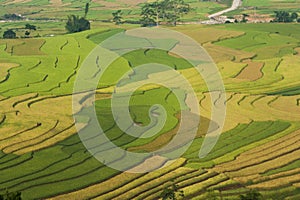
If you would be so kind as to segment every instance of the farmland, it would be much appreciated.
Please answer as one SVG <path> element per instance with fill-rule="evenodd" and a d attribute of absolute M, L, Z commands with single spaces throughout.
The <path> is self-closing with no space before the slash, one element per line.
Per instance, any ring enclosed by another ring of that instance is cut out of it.
<path fill-rule="evenodd" d="M 82 15 L 85 3 L 90 2 L 89 0 L 71 1 L 72 0 L 45 1 L 45 0 L 37 2 L 32 0 L 26 1 L 14 1 L 4 0 L 0 2 L 2 3 L 4 9 L 0 9 L 0 16 L 1 16 L 7 13 L 13 13 L 17 10 L 19 15 L 20 14 L 30 19 L 66 19 L 66 16 L 70 14 Z M 140 9 L 143 4 L 148 1 L 138 0 L 116 0 L 114 1 L 96 0 L 91 1 L 91 6 L 89 14 L 89 18 L 92 20 L 110 20 L 112 17 L 111 13 L 115 10 L 119 9 L 123 11 L 124 19 L 127 20 L 138 20 L 140 16 Z M 230 5 L 222 2 L 221 4 L 214 2 L 200 2 L 196 0 L 189 0 L 188 3 L 190 3 L 193 8 L 192 12 L 183 19 L 188 20 L 196 20 L 203 19 L 209 14 L 223 9 Z"/>
<path fill-rule="evenodd" d="M 181 199 L 237 199 L 255 189 L 266 199 L 274 200 L 283 199 L 298 200 L 300 195 L 300 81 L 298 74 L 300 59 L 300 25 L 296 23 L 249 24 L 245 23 L 214 25 L 189 24 L 176 26 L 161 25 L 162 27 L 184 34 L 199 43 L 215 64 L 224 84 L 225 92 L 216 95 L 216 91 L 211 91 L 204 79 L 190 61 L 173 52 L 181 45 L 180 40 L 159 38 L 142 40 L 144 47 L 128 52 L 114 60 L 106 69 L 105 64 L 112 54 L 94 56 L 91 50 L 100 48 L 99 44 L 116 35 L 123 34 L 128 37 L 130 49 L 140 44 L 132 40 L 132 30 L 140 26 L 136 24 L 115 24 L 104 22 L 111 20 L 113 11 L 122 9 L 124 20 L 139 20 L 141 7 L 145 1 L 117 0 L 112 1 L 98 0 L 92 1 L 88 17 L 91 21 L 91 30 L 66 35 L 65 20 L 67 14 L 83 15 L 85 1 L 55 0 L 46 1 L 18 0 L 0 0 L 1 5 L 0 16 L 18 10 L 23 16 L 32 19 L 31 23 L 37 26 L 37 30 L 31 32 L 31 38 L 0 39 L 0 193 L 20 191 L 23 199 L 98 199 L 142 199 L 149 200 L 160 199 L 163 190 L 176 186 L 184 195 Z M 194 92 L 199 113 L 192 113 L 185 122 L 188 127 L 187 136 L 191 130 L 196 130 L 194 139 L 190 141 L 180 138 L 182 143 L 165 150 L 160 154 L 156 152 L 170 143 L 179 132 L 185 111 L 191 111 L 188 92 L 182 89 L 183 82 L 176 81 L 179 75 L 185 78 Z M 188 15 L 182 16 L 182 21 L 191 22 L 206 18 L 210 14 L 230 6 L 231 1 L 226 0 L 221 2 L 188 0 L 193 9 Z M 299 1 L 243 0 L 243 6 L 250 8 L 256 5 L 258 13 L 271 13 L 279 6 L 289 11 L 297 11 Z M 125 114 L 115 117 L 113 110 L 124 110 L 127 106 L 133 123 L 131 128 L 161 126 L 155 134 L 148 137 L 135 137 L 119 126 Z M 216 144 L 207 156 L 199 158 L 199 150 L 206 141 L 206 134 L 213 133 L 222 127 L 222 132 Z M 89 91 L 77 92 L 74 87 L 83 70 L 86 83 L 94 81 L 102 74 L 96 85 L 94 100 Z M 130 97 L 129 102 L 119 101 L 116 109 L 113 103 L 114 96 L 122 86 L 132 88 L 139 85 Z M 17 30 L 17 36 L 24 36 L 26 21 L 1 22 L 0 34 L 11 27 Z M 146 71 L 142 76 L 137 73 L 138 66 L 148 66 L 154 63 L 169 66 L 168 70 Z M 213 118 L 213 108 L 226 106 L 226 118 L 223 125 Z M 107 46 L 117 52 L 126 49 L 126 41 L 115 41 Z M 175 83 L 176 87 L 171 89 L 159 83 L 147 83 L 151 79 Z M 127 153 L 145 153 L 145 157 L 137 157 L 129 162 L 126 158 Z M 104 129 L 100 134 L 93 132 L 93 119 Z M 173 159 L 170 155 L 188 147 L 178 159 Z M 145 166 L 153 169 L 148 172 L 130 173 Z M 95 107 L 96 119 L 90 118 L 86 113 Z M 120 163 L 125 165 L 124 170 L 118 170 L 110 166 Z M 193 50 L 187 45 L 182 45 L 186 53 L 193 54 Z M 199 65 L 207 65 L 207 60 L 192 60 Z M 117 147 L 128 152 L 124 154 L 114 151 Z M 85 137 L 80 134 L 82 130 L 92 133 Z M 98 139 L 105 137 L 116 147 L 110 146 L 107 141 Z M 84 65 L 93 66 L 88 70 L 82 69 Z M 109 155 L 100 161 L 98 155 Z M 151 45 L 165 48 L 152 49 Z M 209 74 L 215 81 L 216 74 Z M 77 96 L 81 101 L 73 103 Z M 195 126 L 196 119 L 201 120 Z M 87 61 L 92 56 L 92 63 Z M 169 70 L 175 71 L 175 76 Z M 164 113 L 158 105 L 164 108 Z"/>
<path fill-rule="evenodd" d="M 109 37 L 124 30 L 126 26 L 116 29 L 111 27 L 93 30 L 81 33 L 51 37 L 24 39 L 1 40 L 0 66 L 1 116 L 0 142 L 1 152 L 1 191 L 21 191 L 24 199 L 50 198 L 55 199 L 157 199 L 165 186 L 170 186 L 173 180 L 184 193 L 186 199 L 206 199 L 210 191 L 221 192 L 223 197 L 233 199 L 255 187 L 266 198 L 274 199 L 278 195 L 282 198 L 296 199 L 299 195 L 299 129 L 299 120 L 300 82 L 296 75 L 300 58 L 296 50 L 299 46 L 300 28 L 295 24 L 244 24 L 239 25 L 205 26 L 188 25 L 172 28 L 193 38 L 202 44 L 215 61 L 224 81 L 226 92 L 227 115 L 223 132 L 217 144 L 207 157 L 199 159 L 198 153 L 210 120 L 210 93 L 188 63 L 166 52 L 152 51 L 146 54 L 142 51 L 133 52 L 115 61 L 100 82 L 96 97 L 96 108 L 98 119 L 109 139 L 117 145 L 132 151 L 152 151 L 166 144 L 172 139 L 179 121 L 178 111 L 179 100 L 166 89 L 152 85 L 144 88 L 142 93 L 137 91 L 132 98 L 130 108 L 132 116 L 138 123 L 149 124 L 147 113 L 152 104 L 161 104 L 168 110 L 166 125 L 156 136 L 146 139 L 137 139 L 122 132 L 116 125 L 111 113 L 110 100 L 114 85 L 123 73 L 143 63 L 160 62 L 171 66 L 178 65 L 176 69 L 188 79 L 195 90 L 199 100 L 202 122 L 195 140 L 182 157 L 172 164 L 159 170 L 143 174 L 133 174 L 112 169 L 99 162 L 86 150 L 77 134 L 72 115 L 72 90 L 75 78 L 81 64 L 90 51 L 99 43 Z M 166 160 L 161 160 L 159 164 L 166 164 Z"/>

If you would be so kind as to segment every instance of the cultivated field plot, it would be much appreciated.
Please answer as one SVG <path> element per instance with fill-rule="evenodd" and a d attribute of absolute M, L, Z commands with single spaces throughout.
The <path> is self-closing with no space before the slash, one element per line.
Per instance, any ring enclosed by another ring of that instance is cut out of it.
<path fill-rule="evenodd" d="M 94 104 L 99 122 L 102 126 L 106 135 L 114 144 L 133 152 L 151 152 L 169 143 L 176 133 L 180 122 L 179 105 L 186 102 L 185 93 L 181 94 L 179 99 L 168 89 L 158 85 L 148 85 L 136 91 L 130 101 L 130 115 L 137 124 L 147 125 L 150 121 L 148 112 L 152 105 L 160 104 L 166 109 L 167 119 L 165 125 L 155 136 L 145 139 L 138 139 L 124 133 L 116 124 L 111 111 L 111 99 L 115 86 L 124 73 L 131 71 L 138 65 L 154 62 L 169 65 L 188 79 L 196 93 L 200 105 L 201 121 L 196 138 L 182 157 L 166 167 L 156 171 L 142 174 L 133 174 L 112 169 L 96 160 L 86 149 L 77 134 L 72 113 L 72 97 L 73 85 L 81 65 L 92 49 L 98 44 L 114 34 L 126 31 L 122 29 L 100 29 L 74 34 L 53 37 L 7 40 L 0 40 L 0 194 L 6 191 L 21 191 L 23 199 L 154 199 L 158 199 L 164 188 L 176 183 L 184 193 L 184 199 L 207 199 L 208 195 L 221 193 L 224 199 L 234 199 L 254 188 L 258 190 L 266 199 L 298 199 L 300 194 L 300 80 L 297 75 L 299 70 L 300 26 L 296 24 L 235 24 L 233 25 L 205 26 L 188 25 L 172 28 L 193 38 L 205 48 L 215 62 L 222 76 L 226 90 L 226 102 L 214 102 L 227 104 L 227 115 L 223 132 L 218 142 L 210 154 L 199 160 L 198 153 L 211 120 L 211 95 L 201 77 L 187 61 L 166 51 L 145 49 L 132 52 L 114 61 L 99 83 Z M 138 160 L 134 163 L 151 164 L 155 167 L 164 165 L 171 160 L 153 155 L 145 160 Z M 76 9 L 76 1 L 48 1 L 44 4 L 73 5 Z M 102 69 L 101 60 L 96 58 L 95 62 L 99 68 L 87 75 L 92 79 Z M 89 119 L 82 119 L 82 130 L 89 123 Z M 125 5 L 137 6 L 130 1 L 121 1 Z M 152 76 L 165 77 L 164 71 Z M 114 159 L 122 160 L 123 155 L 115 155 Z M 84 107 L 89 102 L 83 101 L 80 106 Z M 23 1 L 25 5 L 33 1 Z M 95 1 L 101 5 L 105 1 Z M 212 121 L 215 128 L 219 125 Z"/>
<path fill-rule="evenodd" d="M 298 0 L 287 0 L 283 1 L 273 0 L 266 0 L 262 1 L 258 0 L 244 0 L 242 5 L 248 7 L 246 6 L 258 7 L 258 9 L 267 10 L 271 11 L 272 10 L 276 9 L 287 10 L 293 10 L 297 11 L 298 10 L 300 6 L 299 5 L 300 1 Z"/>
<path fill-rule="evenodd" d="M 124 20 L 137 21 L 140 19 L 141 7 L 147 2 L 151 2 L 151 0 L 80 0 L 76 1 L 72 0 L 42 0 L 38 1 L 32 0 L 1 0 L 0 2 L 3 9 L 0 10 L 0 16 L 9 13 L 15 13 L 17 10 L 19 15 L 20 14 L 28 18 L 33 19 L 47 20 L 52 19 L 66 19 L 68 15 L 72 14 L 79 15 L 84 15 L 84 8 L 86 3 L 90 1 L 90 11 L 87 17 L 91 20 L 112 20 L 112 12 L 118 10 L 122 10 Z M 193 9 L 188 15 L 183 18 L 184 21 L 197 21 L 200 19 L 206 19 L 209 13 L 213 13 L 221 10 L 227 7 L 226 1 L 222 1 L 218 2 L 210 1 L 200 2 L 197 0 L 189 0 L 185 2 L 190 4 Z"/>

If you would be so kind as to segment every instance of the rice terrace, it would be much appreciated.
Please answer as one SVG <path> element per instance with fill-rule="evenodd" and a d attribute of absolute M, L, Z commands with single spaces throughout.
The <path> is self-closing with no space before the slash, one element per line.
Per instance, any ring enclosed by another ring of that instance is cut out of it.
<path fill-rule="evenodd" d="M 300 0 L 90 0 L 0 0 L 0 200 L 30 199 L 73 200 L 95 199 L 100 200 L 155 200 L 159 199 L 188 200 L 300 200 Z"/>

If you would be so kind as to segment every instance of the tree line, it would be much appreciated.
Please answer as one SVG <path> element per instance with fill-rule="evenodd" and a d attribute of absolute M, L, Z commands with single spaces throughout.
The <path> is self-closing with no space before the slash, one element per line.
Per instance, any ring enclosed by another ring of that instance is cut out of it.
<path fill-rule="evenodd" d="M 22 200 L 21 194 L 22 193 L 18 191 L 16 192 L 9 192 L 7 189 L 6 192 L 4 194 L 0 194 L 0 200 Z"/>
<path fill-rule="evenodd" d="M 275 15 L 274 23 L 275 22 L 281 22 L 285 23 L 292 22 L 296 22 L 294 21 L 300 22 L 300 19 L 297 13 L 296 12 L 292 12 L 291 15 L 289 12 L 285 11 L 274 11 Z"/>
<path fill-rule="evenodd" d="M 65 27 L 68 32 L 70 33 L 74 33 L 83 31 L 91 29 L 90 28 L 90 23 L 86 18 L 89 11 L 90 3 L 86 3 L 85 8 L 84 16 L 82 17 L 81 17 L 74 15 L 69 15 L 68 18 L 67 22 Z"/>
<path fill-rule="evenodd" d="M 140 24 L 144 27 L 149 26 L 158 26 L 162 23 L 167 24 L 171 24 L 175 26 L 176 26 L 178 21 L 180 20 L 183 15 L 188 13 L 192 10 L 191 9 L 190 5 L 183 0 L 156 0 L 155 2 L 147 3 L 146 3 L 141 7 L 141 11 L 139 23 Z M 117 25 L 122 24 L 123 16 L 122 18 L 123 12 L 120 10 L 118 10 L 112 13 L 112 21 Z"/>
<path fill-rule="evenodd" d="M 25 27 L 21 29 L 25 29 L 25 31 L 24 36 L 20 36 L 24 38 L 29 38 L 31 33 L 31 31 L 36 31 L 37 29 L 38 28 L 34 25 L 29 24 L 25 24 Z M 17 38 L 17 36 L 16 32 L 12 29 L 8 29 L 7 31 L 4 31 L 3 36 L 4 39 L 13 39 Z M 37 38 L 39 36 L 38 34 Z"/>
<path fill-rule="evenodd" d="M 188 13 L 191 10 L 190 5 L 183 0 L 163 0 L 161 1 L 156 1 L 151 3 L 147 3 L 142 7 L 141 12 L 141 22 L 142 26 L 151 26 L 155 25 L 157 26 L 162 22 L 173 24 L 175 26 L 176 26 L 178 21 L 183 15 Z"/>
<path fill-rule="evenodd" d="M 184 15 L 190 13 L 191 9 L 190 5 L 183 0 L 157 0 L 153 2 L 144 3 L 141 8 L 140 18 L 138 22 L 144 27 L 149 26 L 158 26 L 161 24 L 170 24 L 176 26 L 178 22 Z M 89 20 L 87 20 L 87 16 L 89 11 L 90 3 L 85 4 L 84 14 L 82 17 L 75 15 L 69 15 L 66 23 L 65 27 L 68 33 L 74 33 L 89 30 L 91 27 Z M 290 13 L 286 11 L 275 11 L 275 18 L 272 22 L 300 22 L 300 19 L 297 13 L 295 12 Z M 123 13 L 121 10 L 117 10 L 112 13 L 112 22 L 118 25 L 123 23 Z M 3 38 L 17 38 L 16 33 L 13 29 L 9 29 L 3 33 Z M 35 26 L 26 23 L 25 27 L 26 31 L 24 37 L 30 37 L 30 30 L 36 30 Z M 15 14 L 6 14 L 2 17 L 5 19 L 17 19 L 22 18 Z M 247 15 L 243 13 L 243 20 L 240 22 L 246 22 Z"/>

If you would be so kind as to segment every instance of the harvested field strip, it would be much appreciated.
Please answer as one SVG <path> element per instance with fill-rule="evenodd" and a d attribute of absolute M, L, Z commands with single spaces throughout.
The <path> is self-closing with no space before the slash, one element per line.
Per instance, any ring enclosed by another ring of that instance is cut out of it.
<path fill-rule="evenodd" d="M 10 134 L 8 135 L 10 136 L 7 136 L 0 138 L 0 142 L 10 139 L 17 136 L 21 136 L 20 135 L 35 129 L 41 126 L 41 124 L 37 124 L 31 127 L 16 133 Z"/>
<path fill-rule="evenodd" d="M 226 62 L 230 61 L 233 62 L 241 62 L 244 60 L 253 58 L 255 55 L 254 53 L 237 50 L 236 50 L 229 48 L 209 43 L 207 43 L 202 46 L 208 51 L 209 54 L 215 62 L 219 65 L 220 63 L 225 61 Z"/>
<path fill-rule="evenodd" d="M 27 98 L 19 100 L 13 103 L 12 106 L 14 108 L 18 105 L 25 102 L 33 99 L 38 98 L 39 94 L 37 92 L 36 94 L 32 94 L 32 96 L 30 96 Z"/>
<path fill-rule="evenodd" d="M 114 197 L 116 199 L 130 199 L 139 198 L 144 199 L 147 195 L 152 194 L 155 192 L 162 190 L 163 188 L 162 186 L 166 183 L 170 182 L 170 180 L 175 179 L 181 176 L 184 176 L 192 172 L 193 170 L 186 168 L 178 168 L 176 170 L 164 175 L 164 176 L 158 178 L 142 185 L 131 190 L 118 196 Z"/>
<path fill-rule="evenodd" d="M 299 134 L 300 130 L 297 129 L 298 127 L 299 126 L 294 126 L 294 128 L 289 130 L 289 132 L 287 132 L 283 135 L 278 135 L 278 137 L 274 137 L 269 140 L 269 142 L 263 145 L 259 146 L 244 153 L 242 154 L 247 156 L 252 156 L 260 153 L 264 153 L 266 151 L 274 151 L 271 149 L 276 148 L 276 149 L 280 148 L 283 148 L 285 144 L 281 144 L 284 142 L 291 143 L 293 143 L 299 139 Z M 293 131 L 293 129 L 295 129 L 297 130 Z"/>
<path fill-rule="evenodd" d="M 186 160 L 181 158 L 173 164 L 167 167 L 150 173 L 140 178 L 136 179 L 129 183 L 115 190 L 105 194 L 99 196 L 98 195 L 96 199 L 111 199 L 115 197 L 131 190 L 141 185 L 156 179 L 160 177 L 162 177 L 166 174 L 170 173 L 178 168 L 184 164 L 185 161 Z"/>
<path fill-rule="evenodd" d="M 272 152 L 266 152 L 265 155 L 260 155 L 258 154 L 256 158 L 251 158 L 251 157 L 247 160 L 239 162 L 237 161 L 233 163 L 229 164 L 231 165 L 227 167 L 225 172 L 228 172 L 240 170 L 244 168 L 251 167 L 261 163 L 270 161 L 277 158 L 293 152 L 297 150 L 297 148 L 300 149 L 299 144 L 299 140 L 298 143 L 294 143 L 294 144 L 283 149 L 275 150 Z"/>
<path fill-rule="evenodd" d="M 51 138 L 56 136 L 74 127 L 74 124 L 70 125 L 70 126 L 65 128 L 61 130 L 57 130 L 57 127 L 59 123 L 59 121 L 56 121 L 53 127 L 49 130 L 44 133 L 43 133 L 38 136 L 26 140 L 22 140 L 18 142 L 14 143 L 11 144 L 3 148 L 2 150 L 6 152 L 14 153 L 32 146 L 40 144 L 50 139 Z"/>
<path fill-rule="evenodd" d="M 42 149 L 55 144 L 59 141 L 61 141 L 75 134 L 76 134 L 75 127 L 74 129 L 74 124 L 73 124 L 61 131 L 57 132 L 50 136 L 42 138 L 42 140 L 40 137 L 38 142 L 37 140 L 35 144 L 30 143 L 25 145 L 28 145 L 24 147 L 24 143 L 23 142 L 21 147 L 21 145 L 14 147 L 17 148 L 13 150 L 14 153 L 18 155 L 21 155 L 25 153 L 33 151 L 38 149 Z"/>
<path fill-rule="evenodd" d="M 261 174 L 271 169 L 275 169 L 283 166 L 296 160 L 298 160 L 298 156 L 300 152 L 300 148 L 299 148 L 292 151 L 282 155 L 278 157 L 274 157 L 274 158 L 269 160 L 269 161 L 259 163 L 248 167 L 242 168 L 238 170 L 229 172 L 227 174 L 231 177 L 239 177 L 252 175 L 260 173 Z"/>
<path fill-rule="evenodd" d="M 202 176 L 202 174 L 207 174 L 207 172 L 206 171 L 199 170 L 192 172 L 183 176 L 176 177 L 166 180 L 168 181 L 161 182 L 160 180 L 164 179 L 166 177 L 162 177 L 156 181 L 159 181 L 159 185 L 156 186 L 151 189 L 149 188 L 144 188 L 146 189 L 142 193 L 137 196 L 137 198 L 144 199 L 158 199 L 160 194 L 163 190 L 165 188 L 172 186 L 172 184 L 176 184 L 179 186 L 178 184 L 189 179 L 195 178 L 199 176 Z M 177 187 L 179 188 L 181 187 Z M 171 180 L 173 181 L 170 181 Z"/>
<path fill-rule="evenodd" d="M 286 171 L 295 169 L 299 167 L 300 165 L 300 161 L 298 160 L 297 160 L 293 162 L 281 167 L 281 168 L 274 169 L 266 172 L 263 175 L 269 176 L 270 175 L 276 174 L 281 172 L 285 172 Z"/>
<path fill-rule="evenodd" d="M 4 82 L 8 81 L 8 80 L 10 77 L 11 73 L 10 73 L 12 69 L 19 67 L 19 65 L 17 64 L 8 64 L 12 66 L 7 67 L 4 67 L 3 69 L 2 65 L 3 67 L 3 63 L 1 63 L 0 67 L 1 65 L 1 76 L 3 76 L 3 78 L 0 82 L 0 84 L 4 83 Z M 2 69 L 7 70 L 6 72 L 2 71 L 4 70 Z"/>
<path fill-rule="evenodd" d="M 288 176 L 277 178 L 275 178 L 271 180 L 266 180 L 268 181 L 261 182 L 257 184 L 254 184 L 248 187 L 252 188 L 269 189 L 281 187 L 292 186 L 294 182 L 295 183 L 296 183 L 300 181 L 300 173 L 299 173 Z"/>
<path fill-rule="evenodd" d="M 215 146 L 211 154 L 206 157 L 207 158 L 202 159 L 202 162 L 211 160 L 221 156 L 227 153 L 235 150 L 240 148 L 241 147 L 251 143 L 270 136 L 277 132 L 279 132 L 285 129 L 289 126 L 289 124 L 280 122 L 254 122 L 251 124 L 244 130 L 235 134 L 234 135 L 235 130 L 231 133 L 230 131 L 221 135 L 220 140 L 225 141 L 220 144 L 218 142 L 216 146 Z M 198 155 L 193 153 L 194 154 L 189 154 L 188 158 L 192 158 Z M 244 125 L 243 129 L 246 126 Z"/>
<path fill-rule="evenodd" d="M 45 55 L 46 54 L 41 51 L 42 46 L 44 45 L 46 41 L 42 39 L 24 39 L 22 44 L 20 45 L 13 46 L 13 55 L 22 56 L 43 55 Z"/>
<path fill-rule="evenodd" d="M 3 126 L 1 130 L 1 135 L 9 139 L 1 141 L 1 148 L 5 148 L 5 152 L 14 152 L 20 154 L 21 152 L 25 153 L 31 150 L 34 150 L 48 146 L 56 143 L 71 135 L 76 133 L 75 127 L 67 128 L 73 124 L 71 115 L 71 111 L 72 107 L 69 103 L 71 99 L 67 96 L 58 98 L 52 98 L 47 100 L 46 104 L 34 104 L 34 106 L 29 109 L 26 105 L 27 102 L 34 101 L 44 97 L 39 97 L 35 98 L 35 94 L 30 94 L 20 97 L 16 98 L 12 98 L 3 102 L 0 104 L 3 108 L 11 110 L 7 105 L 15 105 L 18 113 L 12 112 L 7 114 L 7 122 Z M 18 133 L 23 130 L 30 128 L 38 124 L 42 125 L 37 128 L 20 135 L 17 137 L 10 137 L 13 135 L 7 135 L 7 133 Z M 41 118 L 44 114 L 39 111 L 44 110 L 49 106 L 53 107 L 52 108 L 52 112 L 47 114 L 47 118 Z M 7 126 L 10 122 L 21 120 L 22 118 L 23 126 L 21 127 L 15 126 Z M 65 123 L 60 123 L 56 129 L 51 130 L 58 120 Z M 36 119 L 44 119 L 41 121 L 36 121 Z M 63 111 L 60 106 L 64 107 Z M 58 112 L 61 115 L 57 115 Z M 17 129 L 11 129 L 14 127 Z M 19 103 L 16 105 L 15 103 Z"/>
<path fill-rule="evenodd" d="M 6 119 L 6 115 L 5 114 L 1 114 L 0 122 L 0 126 L 4 123 Z"/>
<path fill-rule="evenodd" d="M 287 130 L 285 134 L 289 135 L 282 137 L 281 138 L 279 134 L 279 138 L 277 140 L 274 136 L 271 141 L 273 142 L 268 142 L 263 145 L 256 145 L 258 146 L 244 153 L 243 153 L 239 156 L 233 161 L 219 166 L 221 168 L 228 169 L 232 169 L 235 167 L 242 167 L 248 163 L 255 162 L 262 162 L 259 160 L 264 159 L 270 159 L 269 156 L 272 159 L 274 153 L 276 155 L 285 154 L 285 152 L 293 151 L 295 147 L 296 147 L 300 140 L 298 133 L 299 133 L 299 130 L 290 134 L 287 133 L 290 133 L 293 129 L 290 130 Z M 289 140 L 290 135 L 292 135 L 292 136 Z M 298 137 L 298 139 L 296 138 L 294 137 Z M 284 132 L 280 133 L 281 134 Z"/>
<path fill-rule="evenodd" d="M 255 183 L 259 183 L 273 179 L 281 178 L 289 176 L 296 175 L 300 173 L 300 169 L 299 168 L 295 168 L 295 169 L 290 170 L 277 173 L 277 174 L 270 175 L 266 177 L 259 178 L 255 180 Z"/>
<path fill-rule="evenodd" d="M 112 178 L 98 184 L 89 186 L 86 188 L 69 193 L 65 194 L 64 194 L 50 198 L 48 198 L 53 200 L 68 199 L 73 199 L 77 198 L 82 199 L 90 199 L 98 195 L 98 196 L 102 194 L 107 193 L 113 190 L 128 184 L 135 179 L 139 178 L 145 174 L 133 174 L 124 172 L 120 174 L 113 177 Z"/>
<path fill-rule="evenodd" d="M 209 188 L 213 190 L 226 191 L 233 190 L 241 188 L 245 187 L 244 186 L 238 182 L 233 180 L 234 179 L 231 179 L 227 180 L 221 183 L 211 187 Z"/>
<path fill-rule="evenodd" d="M 192 199 L 192 198 L 201 194 L 205 193 L 205 190 L 210 187 L 218 184 L 227 180 L 228 180 L 228 177 L 223 174 L 219 174 L 212 177 L 208 177 L 210 178 L 205 179 L 200 182 L 195 183 L 187 187 L 184 187 L 183 190 L 186 198 L 188 199 Z"/>
<path fill-rule="evenodd" d="M 296 121 L 294 120 L 300 117 L 300 116 L 298 112 L 300 110 L 296 103 L 296 101 L 297 97 L 291 97 L 273 96 L 267 96 L 263 98 L 253 104 L 257 110 L 258 109 L 272 111 L 273 117 L 273 118 L 278 119 Z M 289 116 L 292 112 L 293 116 Z"/>
<path fill-rule="evenodd" d="M 22 45 L 24 42 L 24 41 L 16 39 L 12 39 L 14 40 L 10 40 L 6 42 L 6 45 L 5 50 L 8 54 L 12 55 L 13 54 L 13 50 L 14 46 Z"/>
<path fill-rule="evenodd" d="M 10 71 L 12 68 L 19 67 L 19 64 L 13 63 L 0 63 L 0 84 L 8 80 L 8 79 L 10 75 Z"/>
<path fill-rule="evenodd" d="M 255 81 L 263 77 L 262 68 L 263 70 L 264 64 L 265 63 L 253 62 L 248 62 L 246 68 L 242 69 L 242 71 L 235 77 L 239 79 L 244 79 L 252 81 Z"/>

